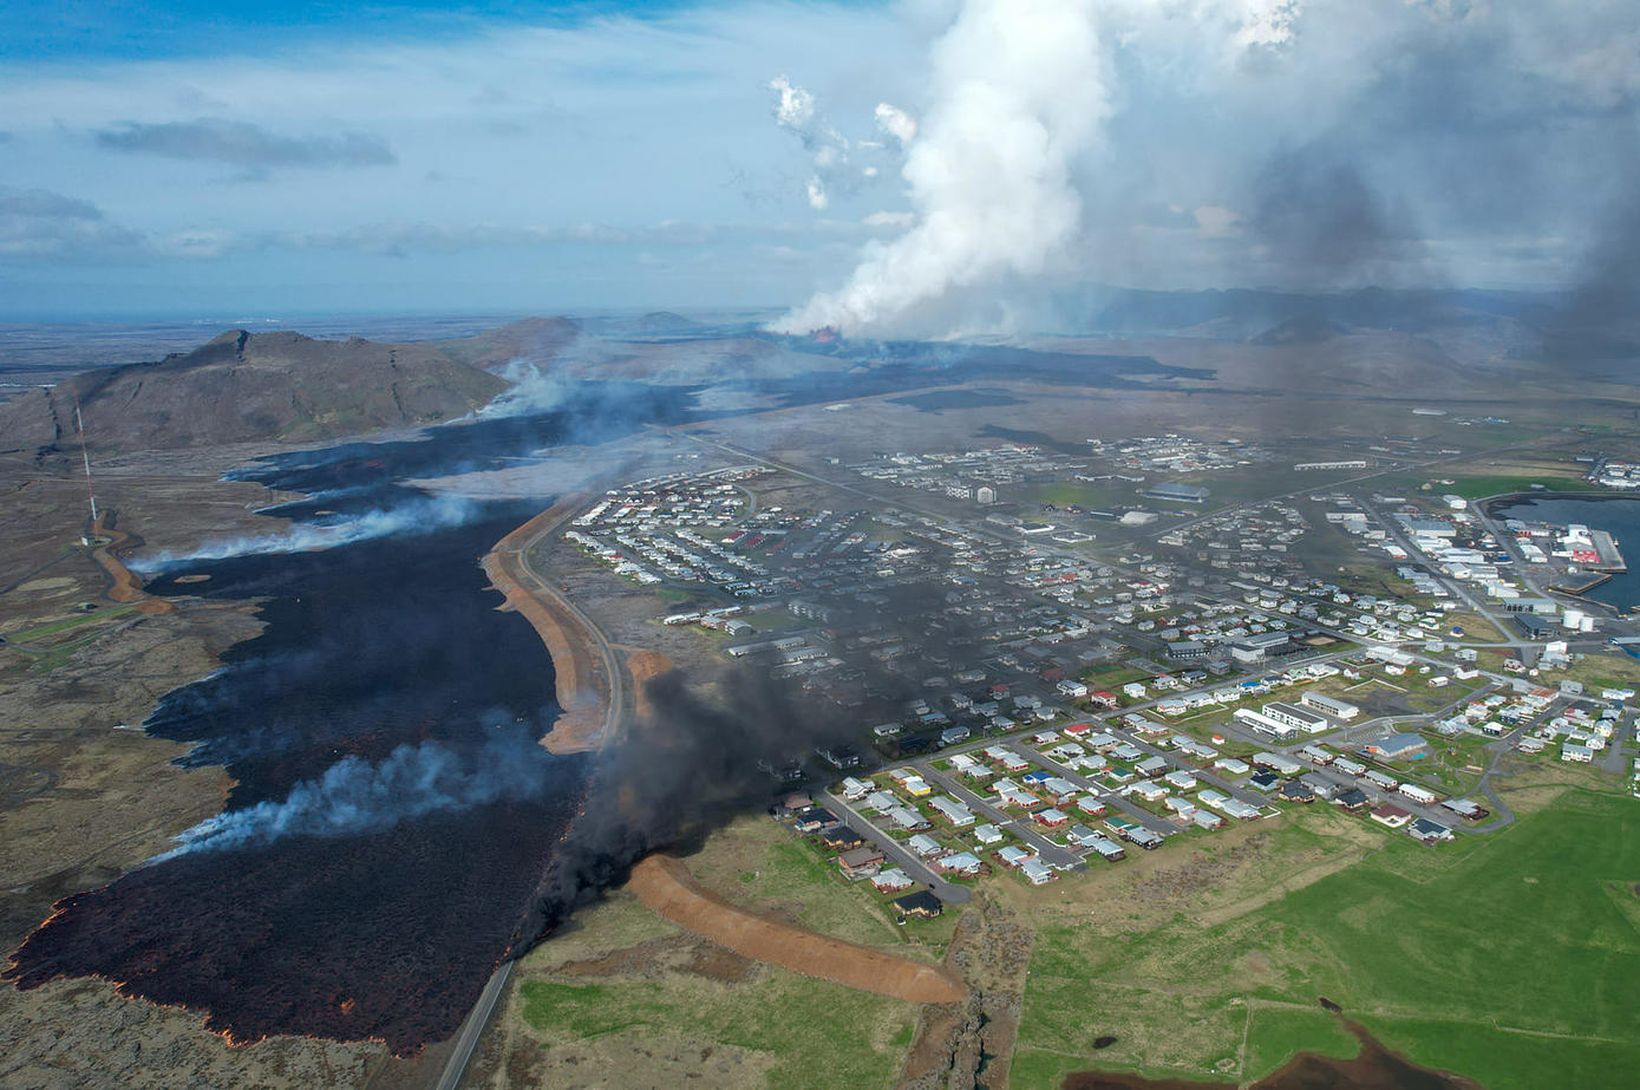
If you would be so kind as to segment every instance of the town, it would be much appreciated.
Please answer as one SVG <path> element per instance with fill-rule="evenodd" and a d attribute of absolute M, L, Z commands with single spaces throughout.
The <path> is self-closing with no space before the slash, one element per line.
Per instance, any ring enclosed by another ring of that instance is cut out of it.
<path fill-rule="evenodd" d="M 1433 845 L 1502 828 L 1514 820 L 1492 785 L 1506 758 L 1592 765 L 1640 790 L 1631 688 L 1583 685 L 1574 666 L 1608 638 L 1627 640 L 1628 621 L 1557 601 L 1580 574 L 1625 570 L 1615 541 L 1595 530 L 1492 517 L 1479 505 L 1431 486 L 1393 495 L 1372 480 L 1203 510 L 1210 488 L 1146 479 L 1162 467 L 1243 468 L 1269 461 L 1266 451 L 1170 435 L 1115 444 L 1090 441 L 1086 458 L 1013 442 L 949 453 L 887 453 L 861 464 L 829 459 L 833 481 L 762 459 L 653 475 L 612 488 L 573 517 L 562 538 L 615 576 L 655 596 L 654 625 L 697 632 L 702 655 L 774 678 L 859 726 L 854 742 L 753 755 L 780 797 L 771 811 L 847 877 L 871 888 L 905 919 L 936 914 L 993 879 L 1044 885 L 1299 807 L 1333 806 L 1384 832 Z M 1113 479 L 1134 496 L 1130 506 L 1010 501 L 1010 494 L 1071 486 L 1108 491 Z M 1296 474 L 1371 475 L 1367 460 L 1296 463 Z M 1124 473 L 1099 474 L 1101 456 Z"/>

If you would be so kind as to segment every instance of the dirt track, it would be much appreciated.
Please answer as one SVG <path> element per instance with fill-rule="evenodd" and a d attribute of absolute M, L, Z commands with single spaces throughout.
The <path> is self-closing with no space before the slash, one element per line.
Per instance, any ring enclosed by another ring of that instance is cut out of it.
<path fill-rule="evenodd" d="M 547 647 L 555 671 L 557 698 L 563 711 L 542 743 L 551 752 L 560 754 L 591 751 L 601 747 L 609 708 L 609 681 L 591 649 L 596 638 L 547 586 L 530 589 L 534 581 L 522 569 L 522 555 L 533 539 L 579 501 L 571 496 L 536 516 L 501 539 L 483 561 L 483 567 L 493 586 L 506 597 L 504 608 L 516 610 L 531 623 Z"/>
<path fill-rule="evenodd" d="M 937 1004 L 962 1002 L 968 990 L 949 970 L 826 936 L 763 917 L 726 902 L 698 885 L 682 860 L 656 854 L 641 861 L 634 869 L 628 886 L 652 911 L 740 955 L 846 986 L 916 1003 Z"/>
<path fill-rule="evenodd" d="M 107 592 L 108 599 L 118 603 L 134 603 L 137 610 L 144 613 L 159 614 L 171 612 L 174 607 L 169 601 L 152 597 L 143 592 L 141 580 L 119 559 L 117 552 L 132 542 L 129 534 L 105 526 L 100 519 L 92 531 L 98 535 L 110 538 L 109 544 L 94 549 L 93 558 L 113 580 Z"/>

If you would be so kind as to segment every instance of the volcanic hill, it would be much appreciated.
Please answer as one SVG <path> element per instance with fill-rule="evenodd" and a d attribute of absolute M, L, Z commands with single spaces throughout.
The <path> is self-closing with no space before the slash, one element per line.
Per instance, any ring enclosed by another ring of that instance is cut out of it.
<path fill-rule="evenodd" d="M 102 450 L 168 449 L 264 440 L 309 441 L 432 424 L 455 418 L 481 407 L 507 388 L 508 382 L 484 369 L 525 353 L 547 357 L 573 334 L 573 323 L 528 322 L 460 341 L 389 344 L 360 339 L 320 340 L 292 332 L 251 333 L 231 329 L 194 350 L 158 361 L 86 371 L 50 390 L 39 390 L 0 406 L 0 430 L 10 449 L 44 451 L 73 442 L 75 401 L 78 397 L 92 445 Z"/>

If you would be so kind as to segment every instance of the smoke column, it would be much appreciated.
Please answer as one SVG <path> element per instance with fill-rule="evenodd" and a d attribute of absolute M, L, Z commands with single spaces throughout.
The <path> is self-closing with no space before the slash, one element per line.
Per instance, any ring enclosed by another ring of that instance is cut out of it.
<path fill-rule="evenodd" d="M 826 325 L 848 333 L 885 323 L 954 289 L 1007 275 L 1040 273 L 1060 245 L 1075 233 L 1081 218 L 1082 202 L 1070 176 L 1071 160 L 1090 146 L 1110 108 L 1104 56 L 1092 0 L 968 0 L 952 27 L 934 46 L 932 58 L 932 106 L 917 131 L 889 116 L 909 140 L 903 172 L 918 221 L 905 235 L 870 252 L 840 292 L 820 295 L 776 324 L 777 331 L 801 334 Z"/>

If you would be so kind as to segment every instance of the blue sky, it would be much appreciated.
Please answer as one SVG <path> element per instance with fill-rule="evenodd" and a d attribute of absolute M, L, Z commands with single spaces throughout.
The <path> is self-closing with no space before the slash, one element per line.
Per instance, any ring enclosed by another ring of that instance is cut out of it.
<path fill-rule="evenodd" d="M 757 0 L 558 4 L 41 3 L 0 4 L 0 319 L 342 311 L 548 312 L 596 307 L 788 307 L 839 285 L 940 209 L 906 164 L 946 139 L 962 167 L 989 157 L 1005 169 L 1012 153 L 952 106 L 962 87 L 1010 78 L 939 44 L 961 13 L 1016 11 L 993 0 Z M 1078 138 L 1053 162 L 1074 213 L 1053 237 L 964 288 L 963 312 L 1012 292 L 1017 304 L 1084 281 L 1161 287 L 1413 285 L 1552 286 L 1570 281 L 1603 230 L 1602 213 L 1633 187 L 1640 46 L 1629 6 L 1617 0 L 1411 0 L 1384 5 L 1317 0 L 1029 0 L 1079 12 L 1097 26 L 1086 78 L 1063 92 L 1097 99 L 1071 122 Z M 882 103 L 930 126 L 902 139 L 880 121 Z M 1030 89 L 1052 114 L 1057 87 Z M 775 78 L 790 81 L 785 124 Z M 1024 25 L 1002 29 L 1039 48 Z M 1002 188 L 996 207 L 1023 198 Z"/>

